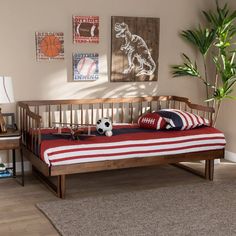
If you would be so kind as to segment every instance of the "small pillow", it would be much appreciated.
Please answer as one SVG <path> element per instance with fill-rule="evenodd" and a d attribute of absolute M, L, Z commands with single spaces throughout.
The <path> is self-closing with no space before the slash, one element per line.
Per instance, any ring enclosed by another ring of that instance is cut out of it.
<path fill-rule="evenodd" d="M 157 130 L 164 129 L 166 127 L 167 123 L 164 118 L 161 117 L 158 113 L 154 112 L 155 113 L 147 113 L 139 117 L 138 122 L 138 124 L 140 128 L 153 129 Z"/>
<path fill-rule="evenodd" d="M 209 121 L 206 119 L 200 116 L 189 112 L 183 111 L 176 109 L 163 109 L 159 111 L 158 110 L 158 114 L 164 118 L 169 125 L 166 126 L 167 129 L 184 130 L 192 129 L 204 125 L 209 126 Z"/>

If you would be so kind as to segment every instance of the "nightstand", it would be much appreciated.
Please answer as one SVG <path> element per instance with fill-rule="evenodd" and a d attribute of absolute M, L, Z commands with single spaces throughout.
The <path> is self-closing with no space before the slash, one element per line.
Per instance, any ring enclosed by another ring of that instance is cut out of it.
<path fill-rule="evenodd" d="M 0 150 L 12 150 L 12 167 L 6 168 L 11 171 L 12 171 L 12 175 L 9 177 L 7 178 L 13 177 L 11 178 L 16 178 L 16 158 L 15 151 L 18 149 L 20 152 L 21 170 L 21 183 L 23 187 L 24 185 L 24 171 L 23 152 L 21 146 L 21 134 L 19 130 L 11 128 L 8 128 L 6 133 L 0 133 Z"/>

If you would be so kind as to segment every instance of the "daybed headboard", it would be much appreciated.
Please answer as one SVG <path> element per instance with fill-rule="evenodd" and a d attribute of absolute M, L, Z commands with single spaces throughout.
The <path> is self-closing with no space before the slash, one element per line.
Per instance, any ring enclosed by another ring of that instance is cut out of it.
<path fill-rule="evenodd" d="M 104 117 L 110 117 L 113 122 L 118 123 L 134 123 L 140 115 L 146 112 L 150 112 L 165 108 L 174 108 L 192 112 L 200 115 L 208 119 L 212 122 L 212 117 L 214 112 L 213 108 L 200 105 L 192 104 L 187 98 L 174 96 L 151 96 L 147 97 L 114 98 L 87 99 L 71 100 L 52 100 L 26 101 L 18 102 L 17 116 L 18 118 L 18 125 L 23 135 L 23 143 L 26 145 L 30 130 L 39 130 L 34 138 L 31 142 L 40 142 L 40 127 L 54 127 L 59 125 L 56 123 L 67 123 L 72 124 L 74 123 L 84 125 L 94 125 L 99 118 Z"/>

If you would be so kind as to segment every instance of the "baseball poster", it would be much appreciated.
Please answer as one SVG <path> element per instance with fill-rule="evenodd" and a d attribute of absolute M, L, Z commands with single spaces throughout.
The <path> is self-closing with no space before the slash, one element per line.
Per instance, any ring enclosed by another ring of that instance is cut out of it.
<path fill-rule="evenodd" d="M 99 43 L 99 17 L 97 16 L 73 16 L 72 21 L 73 19 L 73 42 L 76 43 Z"/>
<path fill-rule="evenodd" d="M 64 34 L 61 32 L 37 32 L 35 33 L 36 47 L 36 58 L 38 61 L 43 60 L 60 60 L 64 59 Z"/>
<path fill-rule="evenodd" d="M 99 56 L 98 53 L 74 53 L 73 56 L 73 73 L 74 81 L 80 81 L 97 80 L 99 77 L 99 71 L 98 60 Z"/>

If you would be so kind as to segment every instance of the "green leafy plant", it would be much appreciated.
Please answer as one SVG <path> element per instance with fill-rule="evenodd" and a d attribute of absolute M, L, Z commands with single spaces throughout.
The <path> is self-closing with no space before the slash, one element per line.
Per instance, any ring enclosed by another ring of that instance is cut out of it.
<path fill-rule="evenodd" d="M 172 65 L 172 73 L 174 77 L 187 76 L 197 78 L 206 85 L 206 101 L 209 107 L 211 100 L 216 112 L 214 119 L 214 125 L 215 125 L 223 99 L 236 99 L 232 94 L 234 85 L 236 84 L 236 60 L 235 56 L 236 50 L 234 49 L 235 43 L 234 38 L 236 34 L 236 28 L 235 24 L 236 14 L 236 10 L 232 11 L 229 10 L 228 4 L 226 4 L 222 7 L 219 6 L 218 0 L 216 0 L 216 11 L 203 11 L 203 14 L 206 21 L 206 26 L 200 26 L 192 30 L 183 30 L 180 35 L 188 42 L 197 49 L 201 55 L 203 67 L 201 71 L 199 68 L 196 61 L 193 62 L 187 55 L 183 53 L 183 64 L 179 65 Z M 208 69 L 209 63 L 213 63 L 215 70 L 208 75 L 209 71 Z M 209 62 L 209 58 L 212 60 Z"/>

